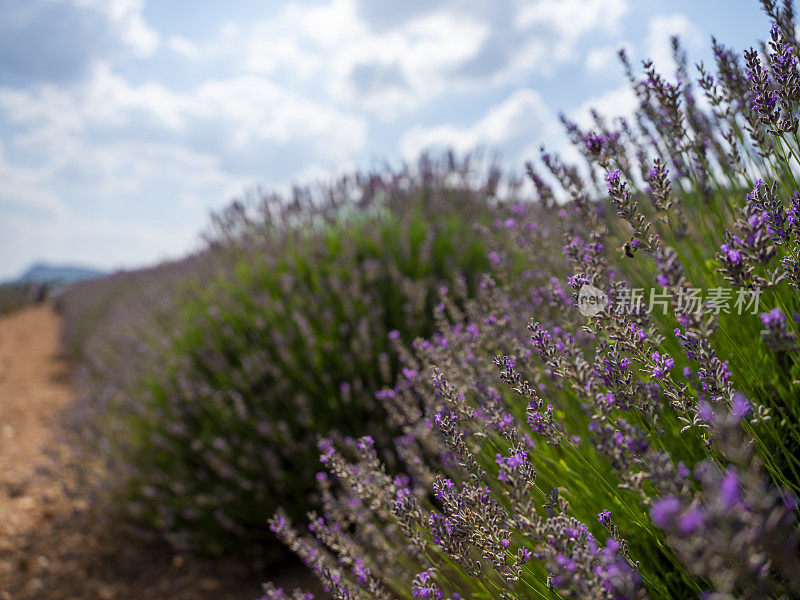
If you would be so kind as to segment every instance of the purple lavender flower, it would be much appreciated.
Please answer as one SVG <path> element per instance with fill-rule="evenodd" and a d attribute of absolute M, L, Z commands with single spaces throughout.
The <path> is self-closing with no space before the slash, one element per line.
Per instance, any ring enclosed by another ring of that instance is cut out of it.
<path fill-rule="evenodd" d="M 705 523 L 705 516 L 701 509 L 697 507 L 690 507 L 685 513 L 681 515 L 678 521 L 678 525 L 680 532 L 684 535 L 689 535 L 694 533 Z"/>
<path fill-rule="evenodd" d="M 778 307 L 760 315 L 761 320 L 764 326 L 768 329 L 779 329 L 785 326 L 786 319 L 782 312 Z"/>
<path fill-rule="evenodd" d="M 768 347 L 774 350 L 794 350 L 797 346 L 796 342 L 797 338 L 797 334 L 793 331 L 789 331 L 786 317 L 778 307 L 765 313 L 761 313 L 760 318 L 765 329 L 761 332 L 765 343 Z"/>
<path fill-rule="evenodd" d="M 698 404 L 697 413 L 698 417 L 704 422 L 709 423 L 713 420 L 714 416 L 714 412 L 712 407 L 709 403 L 702 399 Z"/>
<path fill-rule="evenodd" d="M 742 419 L 748 416 L 752 411 L 752 406 L 751 404 L 744 394 L 737 392 L 734 397 L 731 403 L 731 413 L 738 419 Z"/>
<path fill-rule="evenodd" d="M 418 574 L 412 583 L 412 597 L 424 600 L 440 600 L 444 598 L 444 594 L 440 588 L 435 583 L 432 577 L 433 569 L 428 569 Z"/>
<path fill-rule="evenodd" d="M 606 173 L 605 180 L 607 183 L 609 192 L 613 191 L 620 186 L 620 182 L 621 174 L 620 170 L 613 170 Z"/>
<path fill-rule="evenodd" d="M 732 467 L 724 476 L 720 483 L 719 491 L 720 499 L 727 508 L 732 508 L 741 501 L 741 497 L 739 485 L 739 477 L 736 469 Z"/>
<path fill-rule="evenodd" d="M 720 250 L 725 260 L 732 266 L 736 267 L 742 265 L 742 254 L 740 250 L 731 247 L 731 244 L 725 244 L 720 245 Z"/>
<path fill-rule="evenodd" d="M 651 355 L 651 359 L 654 361 L 655 365 L 652 370 L 651 375 L 657 379 L 663 379 L 666 375 L 674 366 L 674 359 L 665 354 L 662 356 L 659 351 L 654 351 Z"/>
<path fill-rule="evenodd" d="M 665 528 L 679 515 L 682 510 L 682 505 L 679 499 L 671 496 L 657 499 L 653 504 L 651 508 L 651 517 L 655 525 L 661 528 Z"/>

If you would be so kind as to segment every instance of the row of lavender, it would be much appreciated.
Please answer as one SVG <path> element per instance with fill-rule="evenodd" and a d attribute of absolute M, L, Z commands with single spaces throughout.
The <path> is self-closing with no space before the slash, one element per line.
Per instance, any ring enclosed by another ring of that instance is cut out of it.
<path fill-rule="evenodd" d="M 436 335 L 414 340 L 412 352 L 402 349 L 403 335 L 393 336 L 404 366 L 395 384 L 377 395 L 398 432 L 391 454 L 372 437 L 329 436 L 318 443 L 322 470 L 316 476 L 322 507 L 300 528 L 281 510 L 271 520 L 271 529 L 314 570 L 333 597 L 342 599 L 605 598 L 800 598 L 800 557 L 797 496 L 800 491 L 800 367 L 797 337 L 800 306 L 800 200 L 796 178 L 800 170 L 798 47 L 792 5 L 761 1 L 774 23 L 767 43 L 740 56 L 714 40 L 715 69 L 699 66 L 699 80 L 693 85 L 683 50 L 675 40 L 676 79 L 662 77 L 646 62 L 642 78 L 620 54 L 640 105 L 634 117 L 609 124 L 597 116 L 592 132 L 563 120 L 586 164 L 574 167 L 543 151 L 544 171 L 528 168 L 540 200 L 536 205 L 509 203 L 486 239 L 503 239 L 490 255 L 495 267 L 472 299 L 458 285 L 440 289 Z M 266 598 L 290 597 L 268 583 Z"/>
<path fill-rule="evenodd" d="M 372 435 L 387 450 L 398 432 L 374 394 L 395 379 L 403 365 L 391 338 L 411 339 L 434 334 L 436 294 L 442 286 L 459 287 L 467 298 L 476 294 L 482 273 L 492 269 L 487 241 L 480 226 L 494 221 L 496 195 L 516 196 L 518 185 L 478 158 L 442 156 L 397 169 L 348 177 L 326 186 L 295 190 L 289 199 L 257 192 L 215 216 L 206 234 L 208 248 L 187 260 L 78 285 L 61 298 L 65 347 L 78 354 L 85 369 L 82 398 L 66 419 L 76 441 L 78 474 L 87 475 L 87 465 L 97 466 L 80 483 L 123 511 L 146 533 L 155 533 L 181 551 L 235 554 L 269 562 L 289 553 L 268 530 L 267 520 L 280 505 L 299 519 L 315 504 L 316 443 L 318 435 Z"/>

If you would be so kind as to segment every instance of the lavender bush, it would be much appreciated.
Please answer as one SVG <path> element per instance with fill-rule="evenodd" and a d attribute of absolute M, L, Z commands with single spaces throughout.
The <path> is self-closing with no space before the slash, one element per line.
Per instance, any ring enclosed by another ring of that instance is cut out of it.
<path fill-rule="evenodd" d="M 592 599 L 699 598 L 800 598 L 800 530 L 798 526 L 798 354 L 800 225 L 798 196 L 800 75 L 793 6 L 766 0 L 761 3 L 774 23 L 766 43 L 741 55 L 713 40 L 715 66 L 698 65 L 697 83 L 692 82 L 685 53 L 674 39 L 675 77 L 663 77 L 646 61 L 639 76 L 624 53 L 619 54 L 640 104 L 635 115 L 609 122 L 596 115 L 590 132 L 562 119 L 585 164 L 571 165 L 543 150 L 540 164 L 528 168 L 539 201 L 532 205 L 510 203 L 494 225 L 496 270 L 483 279 L 477 298 L 467 299 L 457 285 L 441 291 L 436 335 L 417 338 L 410 353 L 397 346 L 404 366 L 397 381 L 377 394 L 399 435 L 393 440 L 398 463 L 387 463 L 373 436 L 322 438 L 319 443 L 321 510 L 308 513 L 308 524 L 300 529 L 283 510 L 275 513 L 270 528 L 314 571 L 334 598 L 588 598 Z M 306 598 L 299 590 L 290 595 L 267 584 L 266 598 Z M 520 255 L 528 257 L 528 268 L 518 268 Z"/>
<path fill-rule="evenodd" d="M 468 298 L 478 289 L 480 274 L 490 269 L 487 242 L 476 226 L 492 222 L 499 186 L 505 196 L 514 197 L 517 183 L 504 180 L 494 168 L 469 158 L 462 161 L 450 156 L 437 161 L 424 156 L 416 165 L 374 175 L 359 175 L 313 189 L 297 189 L 289 199 L 256 192 L 256 197 L 235 204 L 215 218 L 208 232 L 209 256 L 194 284 L 164 293 L 159 310 L 133 311 L 148 315 L 148 323 L 117 315 L 111 321 L 135 323 L 139 332 L 123 344 L 104 327 L 99 342 L 81 345 L 116 349 L 115 353 L 100 351 L 86 404 L 105 407 L 90 422 L 99 423 L 102 452 L 121 475 L 112 492 L 132 517 L 179 548 L 208 553 L 233 552 L 270 558 L 279 548 L 264 523 L 281 504 L 295 517 L 302 517 L 313 504 L 317 435 L 370 433 L 379 445 L 389 447 L 396 432 L 374 394 L 398 375 L 402 366 L 392 340 L 431 335 L 437 328 L 433 312 L 439 288 L 458 285 Z M 116 305 L 122 311 L 131 309 L 134 297 L 150 298 L 128 291 Z M 109 354 L 120 358 L 115 367 L 109 363 Z"/>

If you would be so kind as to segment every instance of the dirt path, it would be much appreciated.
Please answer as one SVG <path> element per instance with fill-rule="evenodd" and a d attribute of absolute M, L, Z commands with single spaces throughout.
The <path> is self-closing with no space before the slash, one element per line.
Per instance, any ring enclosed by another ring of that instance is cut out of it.
<path fill-rule="evenodd" d="M 43 477 L 36 471 L 51 464 L 45 449 L 56 448 L 47 422 L 55 412 L 64 407 L 71 397 L 67 367 L 57 356 L 59 325 L 58 317 L 44 304 L 27 308 L 0 318 L 0 549 L 6 550 L 10 540 L 34 526 L 52 518 L 64 499 L 57 481 Z M 7 573 L 9 565 L 0 562 L 0 578 Z"/>
<path fill-rule="evenodd" d="M 40 305 L 0 317 L 0 600 L 164 600 L 252 600 L 259 597 L 260 581 L 273 578 L 266 573 L 259 575 L 237 562 L 218 560 L 212 562 L 171 554 L 163 548 L 136 541 L 112 518 L 90 505 L 80 494 L 68 493 L 61 484 L 66 471 L 57 465 L 68 454 L 56 431 L 55 417 L 73 398 L 69 367 L 58 355 L 59 318 L 48 306 Z M 276 569 L 276 579 L 287 588 L 306 583 L 307 575 L 294 564 Z"/>

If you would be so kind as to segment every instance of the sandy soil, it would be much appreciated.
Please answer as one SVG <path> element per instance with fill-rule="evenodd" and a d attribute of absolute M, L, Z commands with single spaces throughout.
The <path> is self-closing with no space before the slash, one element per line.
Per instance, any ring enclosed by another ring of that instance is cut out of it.
<path fill-rule="evenodd" d="M 147 600 L 166 599 L 253 600 L 259 597 L 260 581 L 269 576 L 259 575 L 239 563 L 218 560 L 213 563 L 190 557 L 173 555 L 162 548 L 135 541 L 113 517 L 98 514 L 80 494 L 69 493 L 58 465 L 68 451 L 59 440 L 53 421 L 72 398 L 69 366 L 57 355 L 59 320 L 49 307 L 40 304 L 0 317 L 0 600 Z M 308 583 L 306 573 L 293 564 L 277 569 L 276 583 L 287 589 Z"/>

